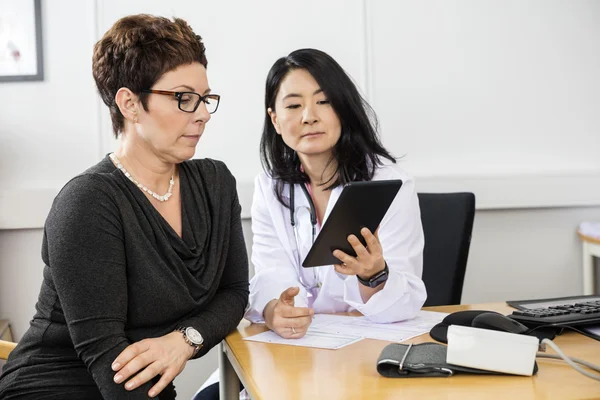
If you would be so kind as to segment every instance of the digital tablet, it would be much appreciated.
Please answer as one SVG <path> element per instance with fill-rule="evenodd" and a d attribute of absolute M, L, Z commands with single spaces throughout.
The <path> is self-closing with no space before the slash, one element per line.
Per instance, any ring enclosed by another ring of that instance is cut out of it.
<path fill-rule="evenodd" d="M 352 182 L 345 186 L 339 198 L 313 244 L 302 264 L 305 268 L 342 263 L 332 255 L 333 251 L 338 249 L 352 256 L 357 255 L 346 238 L 353 233 L 366 246 L 365 240 L 359 230 L 366 226 L 371 232 L 375 232 L 397 194 L 402 184 L 402 180 L 378 180 L 380 181 Z"/>

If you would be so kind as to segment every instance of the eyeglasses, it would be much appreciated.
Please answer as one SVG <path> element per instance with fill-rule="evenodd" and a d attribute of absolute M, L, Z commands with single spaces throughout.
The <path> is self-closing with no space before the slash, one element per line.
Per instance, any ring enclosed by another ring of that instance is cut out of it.
<path fill-rule="evenodd" d="M 204 96 L 194 92 L 177 92 L 161 90 L 143 89 L 141 93 L 148 93 L 174 96 L 178 101 L 178 108 L 182 111 L 192 113 L 196 111 L 201 102 L 205 103 L 208 112 L 212 114 L 216 112 L 220 101 L 220 95 L 214 94 L 208 94 Z"/>

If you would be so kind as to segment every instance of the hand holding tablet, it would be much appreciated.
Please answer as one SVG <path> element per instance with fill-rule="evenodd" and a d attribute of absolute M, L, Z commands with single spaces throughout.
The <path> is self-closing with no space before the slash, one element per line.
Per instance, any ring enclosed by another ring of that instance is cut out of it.
<path fill-rule="evenodd" d="M 374 234 L 402 185 L 402 180 L 381 180 L 383 181 L 352 182 L 345 187 L 305 259 L 302 263 L 303 267 L 312 267 L 335 264 L 343 264 L 343 261 L 333 255 L 333 251 L 340 250 L 347 255 L 353 257 L 357 256 L 355 249 L 366 250 L 369 240 L 365 240 L 365 236 L 373 243 L 379 243 Z M 362 228 L 367 228 L 369 232 L 364 231 L 365 235 L 361 233 Z M 349 242 L 347 238 L 351 235 L 355 236 Z M 343 257 L 342 253 L 335 253 Z"/>

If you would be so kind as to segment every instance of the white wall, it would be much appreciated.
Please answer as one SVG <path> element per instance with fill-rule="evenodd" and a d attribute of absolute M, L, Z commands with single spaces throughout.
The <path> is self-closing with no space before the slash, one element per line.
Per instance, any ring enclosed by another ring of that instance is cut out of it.
<path fill-rule="evenodd" d="M 453 1 L 436 0 L 428 1 L 368 2 L 370 10 L 369 27 L 371 56 L 369 60 L 372 83 L 372 101 L 382 119 L 384 140 L 407 155 L 412 172 L 419 175 L 476 175 L 600 171 L 600 160 L 597 151 L 600 140 L 599 132 L 600 80 L 596 77 L 600 68 L 600 3 L 596 1 L 516 0 Z"/>
<path fill-rule="evenodd" d="M 318 47 L 332 54 L 358 81 L 364 76 L 363 65 L 360 60 L 363 55 L 362 2 L 358 0 L 311 0 L 286 6 L 273 0 L 191 2 L 187 0 L 174 0 L 167 2 L 159 0 L 130 1 L 104 0 L 99 2 L 98 24 L 100 32 L 104 32 L 119 18 L 128 14 L 144 12 L 155 14 L 172 15 L 185 18 L 205 41 L 207 50 L 209 82 L 212 90 L 222 96 L 218 112 L 213 116 L 198 148 L 197 157 L 207 156 L 224 160 L 241 183 L 249 184 L 260 169 L 258 149 L 263 118 L 264 83 L 268 70 L 275 60 L 296 48 L 309 47 Z M 103 117 L 103 132 L 110 129 L 110 118 Z M 323 18 L 334 15 L 338 16 L 323 23 Z"/>
<path fill-rule="evenodd" d="M 248 215 L 254 175 L 260 170 L 258 147 L 261 127 L 264 77 L 275 59 L 299 47 L 318 47 L 332 54 L 350 73 L 380 115 L 384 143 L 395 155 L 405 155 L 401 164 L 417 177 L 419 191 L 470 190 L 477 194 L 478 208 L 462 302 L 477 302 L 581 294 L 581 249 L 574 230 L 582 220 L 600 220 L 600 158 L 597 154 L 600 142 L 600 52 L 600 3 L 593 1 L 526 0 L 446 1 L 303 0 L 302 5 L 271 0 L 194 2 L 184 1 L 52 0 L 42 2 L 46 79 L 42 82 L 0 84 L 0 316 L 11 320 L 17 339 L 23 334 L 32 315 L 41 280 L 40 248 L 43 222 L 55 193 L 68 179 L 93 164 L 112 147 L 110 120 L 96 93 L 91 74 L 92 45 L 117 18 L 126 14 L 144 12 L 184 17 L 206 41 L 211 86 L 224 97 L 202 140 L 196 154 L 226 160 L 238 180 L 244 215 Z M 191 364 L 177 381 L 181 398 L 187 398 L 216 364 L 215 352 Z M 248 220 L 244 222 L 248 244 L 251 239 Z"/>

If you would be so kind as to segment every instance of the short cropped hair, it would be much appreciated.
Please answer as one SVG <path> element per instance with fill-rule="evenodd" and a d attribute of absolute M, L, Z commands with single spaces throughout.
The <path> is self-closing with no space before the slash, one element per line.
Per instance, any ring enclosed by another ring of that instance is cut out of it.
<path fill-rule="evenodd" d="M 198 62 L 207 67 L 205 47 L 200 36 L 195 34 L 187 22 L 179 18 L 171 19 L 144 14 L 126 16 L 118 20 L 94 46 L 92 64 L 93 76 L 100 96 L 109 109 L 112 122 L 113 132 L 116 138 L 124 127 L 124 118 L 116 104 L 115 97 L 118 90 L 124 86 L 140 97 L 143 107 L 147 112 L 147 94 L 142 93 L 142 90 L 151 88 L 162 75 L 182 65 Z"/>

